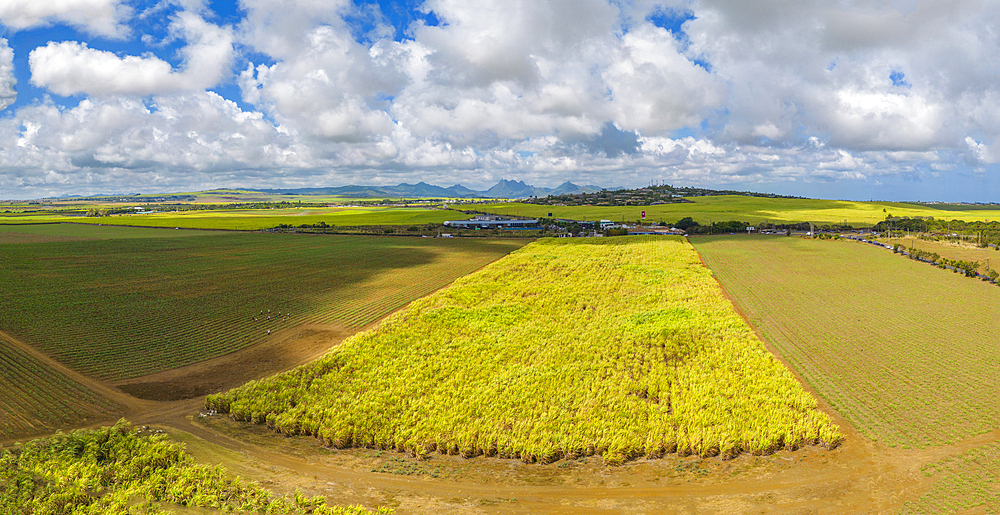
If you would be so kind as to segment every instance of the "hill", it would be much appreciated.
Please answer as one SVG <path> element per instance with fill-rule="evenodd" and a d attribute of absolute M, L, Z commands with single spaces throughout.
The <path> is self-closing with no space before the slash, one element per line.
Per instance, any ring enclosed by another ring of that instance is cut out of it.
<path fill-rule="evenodd" d="M 337 187 L 303 188 L 254 189 L 256 191 L 274 194 L 297 195 L 324 195 L 363 198 L 390 197 L 463 198 L 524 198 L 541 196 L 589 193 L 603 190 L 599 187 L 591 185 L 579 186 L 570 182 L 566 182 L 554 188 L 535 187 L 522 181 L 501 179 L 497 184 L 486 190 L 474 190 L 458 184 L 446 188 L 421 182 L 414 184 L 402 183 L 395 186 L 363 186 L 353 185 Z"/>
<path fill-rule="evenodd" d="M 566 182 L 572 187 L 562 191 L 560 187 L 553 190 L 544 198 L 529 198 L 523 201 L 530 204 L 564 206 L 626 206 L 630 205 L 643 206 L 689 202 L 685 197 L 722 196 L 736 195 L 750 197 L 799 199 L 803 198 L 766 193 L 686 187 L 675 187 L 668 185 L 658 185 L 635 189 L 599 190 L 587 191 L 587 187 L 581 188 Z"/>

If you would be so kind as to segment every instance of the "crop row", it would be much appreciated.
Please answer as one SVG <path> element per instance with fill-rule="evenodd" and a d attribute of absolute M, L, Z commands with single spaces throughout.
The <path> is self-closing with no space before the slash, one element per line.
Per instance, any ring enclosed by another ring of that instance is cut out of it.
<path fill-rule="evenodd" d="M 1000 513 L 1000 443 L 994 442 L 922 467 L 923 473 L 934 481 L 932 487 L 915 501 L 907 502 L 899 512 L 905 515 L 924 515 L 956 513 L 981 508 L 986 513 Z"/>
<path fill-rule="evenodd" d="M 35 434 L 89 419 L 93 421 L 112 418 L 121 411 L 121 407 L 52 369 L 22 351 L 0 339 L 0 414 L 0 438 Z"/>
<path fill-rule="evenodd" d="M 398 449 L 416 453 L 436 452 L 521 458 L 525 461 L 550 462 L 564 456 L 602 454 L 608 463 L 667 453 L 732 456 L 822 442 L 835 445 L 841 437 L 836 427 L 816 407 L 816 402 L 768 352 L 732 308 L 688 244 L 679 239 L 619 238 L 586 242 L 542 239 L 414 303 L 370 330 L 353 337 L 314 363 L 208 398 L 208 407 L 231 413 L 232 418 L 266 424 L 284 433 L 316 435 L 332 445 Z"/>
<path fill-rule="evenodd" d="M 700 238 L 695 244 L 728 292 L 779 353 L 838 411 L 866 435 L 892 445 L 923 446 L 950 443 L 998 427 L 1000 414 L 994 409 L 999 399 L 994 365 L 1000 354 L 993 342 L 1000 325 L 995 306 L 1000 305 L 1000 293 L 986 283 L 961 280 L 953 274 L 893 256 L 877 249 L 834 242 L 783 238 Z"/>
<path fill-rule="evenodd" d="M 134 377 L 207 359 L 260 343 L 272 331 L 305 323 L 338 323 L 348 326 L 365 325 L 422 294 L 442 286 L 520 246 L 520 242 L 499 243 L 421 239 L 387 239 L 344 237 L 312 237 L 225 233 L 205 236 L 45 243 L 0 246 L 0 301 L 11 309 L 0 312 L 0 327 L 81 371 L 108 380 Z M 293 314 L 270 320 L 256 316 L 263 310 Z"/>

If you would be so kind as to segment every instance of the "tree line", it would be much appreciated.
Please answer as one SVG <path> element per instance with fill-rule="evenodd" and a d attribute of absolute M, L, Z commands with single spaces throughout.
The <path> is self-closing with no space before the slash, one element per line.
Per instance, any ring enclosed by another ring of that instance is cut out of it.
<path fill-rule="evenodd" d="M 981 247 L 1000 244 L 1000 221 L 982 221 L 940 220 L 930 217 L 893 217 L 887 213 L 887 218 L 874 226 L 873 230 L 880 232 L 913 232 L 926 234 L 925 238 L 940 240 L 953 240 L 957 239 L 976 244 Z"/>

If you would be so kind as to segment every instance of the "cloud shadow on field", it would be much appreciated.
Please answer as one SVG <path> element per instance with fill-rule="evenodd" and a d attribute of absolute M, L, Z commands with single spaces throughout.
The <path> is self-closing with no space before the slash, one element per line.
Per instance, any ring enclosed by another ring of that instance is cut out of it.
<path fill-rule="evenodd" d="M 448 241 L 429 239 L 219 233 L 211 236 L 75 241 L 0 246 L 0 299 L 7 308 L 0 316 L 0 330 L 6 330 L 80 372 L 105 380 L 121 380 L 186 365 L 243 349 L 267 340 L 269 334 L 304 324 L 341 324 L 347 327 L 363 327 L 429 291 L 435 290 L 509 252 L 513 248 L 470 240 Z"/>

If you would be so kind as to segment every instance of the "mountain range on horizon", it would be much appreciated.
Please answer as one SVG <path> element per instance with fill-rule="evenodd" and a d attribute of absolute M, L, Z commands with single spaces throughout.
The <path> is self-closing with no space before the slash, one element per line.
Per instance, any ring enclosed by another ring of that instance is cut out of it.
<path fill-rule="evenodd" d="M 458 184 L 446 188 L 421 182 L 414 184 L 402 183 L 395 186 L 366 186 L 352 185 L 336 187 L 306 188 L 280 188 L 268 189 L 254 188 L 254 191 L 279 194 L 328 195 L 359 197 L 383 197 L 387 196 L 473 198 L 506 198 L 510 199 L 597 192 L 608 188 L 591 185 L 580 186 L 568 181 L 554 188 L 548 188 L 533 186 L 521 181 L 503 179 L 487 190 L 474 190 Z"/>

